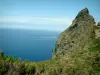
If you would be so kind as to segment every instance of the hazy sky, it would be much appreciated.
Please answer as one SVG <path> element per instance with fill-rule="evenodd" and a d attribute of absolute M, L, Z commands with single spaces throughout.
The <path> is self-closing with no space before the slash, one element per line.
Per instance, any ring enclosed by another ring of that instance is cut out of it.
<path fill-rule="evenodd" d="M 0 28 L 12 28 L 10 27 L 15 28 L 32 29 L 43 29 L 54 30 L 61 31 L 65 29 L 70 25 L 72 21 L 80 10 L 85 8 L 86 6 L 89 10 L 91 15 L 95 18 L 96 22 L 100 21 L 100 0 L 0 0 Z"/>

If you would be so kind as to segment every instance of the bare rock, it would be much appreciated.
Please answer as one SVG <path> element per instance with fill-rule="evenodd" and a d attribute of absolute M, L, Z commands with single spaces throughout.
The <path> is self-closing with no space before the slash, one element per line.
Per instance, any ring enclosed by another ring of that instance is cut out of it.
<path fill-rule="evenodd" d="M 97 26 L 100 26 L 100 22 L 98 22 Z"/>

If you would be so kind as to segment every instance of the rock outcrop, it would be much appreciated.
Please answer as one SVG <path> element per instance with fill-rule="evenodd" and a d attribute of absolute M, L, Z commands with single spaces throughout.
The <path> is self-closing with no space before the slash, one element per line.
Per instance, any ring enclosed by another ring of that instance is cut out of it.
<path fill-rule="evenodd" d="M 89 13 L 88 9 L 86 8 L 82 10 L 81 10 L 73 21 L 70 27 L 60 34 L 59 38 L 56 43 L 56 48 L 55 49 L 54 56 L 56 56 L 65 55 L 67 51 L 78 50 L 86 49 L 88 47 L 86 47 L 89 41 L 89 40 L 93 38 L 95 32 L 94 31 L 95 25 L 96 27 L 94 19 Z"/>
<path fill-rule="evenodd" d="M 97 26 L 100 26 L 100 22 L 98 22 Z"/>

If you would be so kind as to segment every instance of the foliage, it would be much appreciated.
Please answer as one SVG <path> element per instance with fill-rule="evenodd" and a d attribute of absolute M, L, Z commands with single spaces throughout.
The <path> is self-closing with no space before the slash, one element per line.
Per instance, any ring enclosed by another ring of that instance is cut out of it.
<path fill-rule="evenodd" d="M 100 73 L 100 46 L 99 48 L 100 44 L 100 39 L 96 39 L 93 41 L 93 45 L 91 45 L 91 47 L 87 50 L 75 50 L 70 52 L 64 56 L 63 56 L 56 57 L 50 60 L 39 62 L 22 61 L 18 61 L 21 59 L 17 59 L 9 56 L 0 56 L 0 75 L 5 75 L 9 74 L 16 75 L 99 75 Z"/>

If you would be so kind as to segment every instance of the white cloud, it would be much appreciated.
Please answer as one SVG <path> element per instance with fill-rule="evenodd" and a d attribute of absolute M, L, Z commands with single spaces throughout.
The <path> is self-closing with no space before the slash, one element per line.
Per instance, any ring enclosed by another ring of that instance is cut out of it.
<path fill-rule="evenodd" d="M 67 18 L 51 18 L 37 17 L 27 17 L 29 16 L 24 17 L 16 16 L 18 17 L 14 16 L 2 16 L 4 17 L 0 17 L 0 23 L 22 23 L 26 24 L 24 23 L 31 24 L 60 24 L 58 23 L 63 24 L 70 24 L 72 20 L 73 19 Z"/>
<path fill-rule="evenodd" d="M 10 28 L 8 27 L 17 28 L 32 29 L 33 28 L 38 29 L 36 28 L 43 29 L 58 30 L 62 30 L 66 29 L 66 26 L 67 28 L 69 24 L 70 26 L 72 19 L 68 18 L 53 18 L 41 17 L 37 17 L 23 16 L 25 17 L 21 16 L 2 16 L 4 17 L 0 17 L 0 23 L 3 24 L 7 24 L 4 26 L 5 25 L 0 25 L 0 27 L 6 27 Z"/>

